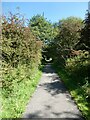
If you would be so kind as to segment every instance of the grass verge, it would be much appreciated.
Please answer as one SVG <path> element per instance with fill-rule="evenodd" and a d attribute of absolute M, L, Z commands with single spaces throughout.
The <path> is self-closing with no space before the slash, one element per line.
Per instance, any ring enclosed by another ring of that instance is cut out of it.
<path fill-rule="evenodd" d="M 4 76 L 4 79 L 6 79 L 6 81 L 10 80 L 10 84 L 13 84 L 11 85 L 10 85 L 12 89 L 11 88 L 11 92 L 9 86 L 8 89 L 4 87 L 4 89 L 2 89 L 2 111 L 1 118 L 18 118 L 22 117 L 22 113 L 24 112 L 26 105 L 28 102 L 33 93 L 34 92 L 39 81 L 42 73 L 40 70 L 32 69 L 32 72 L 30 73 L 31 70 L 30 70 L 26 68 L 19 67 L 19 69 L 15 69 Z M 8 95 L 9 90 L 10 92 Z"/>

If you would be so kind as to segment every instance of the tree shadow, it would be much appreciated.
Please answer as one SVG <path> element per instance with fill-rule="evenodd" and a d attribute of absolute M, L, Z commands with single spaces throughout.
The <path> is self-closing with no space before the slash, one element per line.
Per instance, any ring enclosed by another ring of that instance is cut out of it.
<path fill-rule="evenodd" d="M 55 80 L 50 83 L 39 84 L 39 86 L 44 88 L 44 90 L 48 91 L 52 96 L 59 95 L 57 94 L 63 93 L 67 93 L 68 91 L 67 90 L 63 85 L 63 83 L 58 80 Z"/>
<path fill-rule="evenodd" d="M 49 78 L 50 76 L 51 82 L 43 83 L 42 83 L 37 86 L 42 87 L 44 87 L 42 88 L 48 92 L 48 93 L 54 97 L 58 96 L 57 95 L 62 93 L 65 94 L 65 95 L 68 100 L 68 102 L 70 102 L 76 104 L 74 100 L 73 102 L 73 99 L 70 95 L 69 90 L 68 92 L 67 88 L 63 82 L 60 78 L 55 72 L 56 71 L 51 68 L 51 64 L 48 64 L 44 67 L 43 72 L 45 73 L 49 73 L 47 74 Z"/>
<path fill-rule="evenodd" d="M 46 65 L 45 66 L 42 70 L 43 73 L 55 73 L 55 70 L 51 68 L 51 63 L 49 63 Z"/>
<path fill-rule="evenodd" d="M 50 77 L 51 81 L 44 83 L 46 82 L 42 83 L 39 83 L 39 88 L 42 87 L 42 89 L 49 93 L 52 97 L 56 98 L 59 94 L 63 93 L 64 94 L 67 99 L 68 97 L 68 102 L 72 103 L 70 102 L 74 103 L 72 100 L 72 99 L 68 91 L 63 82 L 62 82 L 57 74 L 55 74 L 55 71 L 51 68 L 51 64 L 49 64 L 45 66 L 43 70 L 44 73 L 48 73 L 48 77 Z M 34 110 L 37 112 L 33 112 L 29 114 L 26 114 L 24 117 L 33 119 L 34 118 L 38 119 L 43 118 L 51 118 L 51 116 L 47 115 L 48 111 L 50 111 L 50 114 L 53 116 L 55 116 L 55 118 L 60 118 L 62 120 L 83 120 L 85 119 L 81 116 L 83 115 L 81 115 L 77 113 L 77 114 L 73 112 L 69 112 L 65 111 L 63 112 L 57 111 L 59 112 L 53 112 L 53 110 L 52 105 L 46 105 L 45 103 L 43 111 L 36 109 L 38 110 Z"/>
<path fill-rule="evenodd" d="M 51 64 L 48 64 L 48 66 L 47 64 L 43 70 L 44 73 L 48 73 L 49 74 L 45 74 L 52 80 L 49 82 L 43 83 L 39 83 L 39 85 L 37 86 L 42 87 L 44 87 L 42 88 L 48 92 L 53 96 L 57 95 L 61 93 L 69 93 L 63 82 L 61 81 L 59 77 L 51 67 Z"/>
<path fill-rule="evenodd" d="M 39 120 L 43 118 L 52 119 L 57 119 L 55 118 L 62 120 L 84 120 L 86 119 L 82 117 L 82 116 L 72 112 L 66 112 L 66 111 L 59 113 L 61 112 L 58 113 L 52 112 L 52 116 L 55 116 L 53 117 L 48 117 L 46 114 L 46 116 L 42 114 L 42 111 L 39 111 L 29 114 L 26 115 L 26 118 L 35 119 L 39 119 Z M 25 117 L 24 116 L 24 118 L 25 118 Z"/>
<path fill-rule="evenodd" d="M 61 80 L 60 82 L 60 79 L 57 79 L 57 76 L 55 80 L 55 77 L 54 77 L 51 83 L 47 83 L 39 84 L 39 87 L 43 87 L 43 89 L 47 91 L 51 96 L 52 94 L 52 97 L 56 98 L 57 96 L 62 94 L 63 93 L 68 101 L 69 102 L 73 104 L 77 104 L 75 102 L 68 91 L 66 87 L 65 87 L 63 82 Z"/>

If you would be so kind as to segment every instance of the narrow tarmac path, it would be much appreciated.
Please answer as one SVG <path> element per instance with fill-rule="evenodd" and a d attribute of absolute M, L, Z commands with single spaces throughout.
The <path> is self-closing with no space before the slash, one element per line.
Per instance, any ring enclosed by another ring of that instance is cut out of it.
<path fill-rule="evenodd" d="M 34 94 L 30 100 L 30 101 L 26 107 L 26 111 L 23 113 L 22 117 L 25 118 L 63 118 L 61 119 L 66 118 L 67 120 L 67 118 L 71 120 L 74 120 L 75 117 L 75 120 L 85 120 L 82 117 L 82 116 L 75 103 L 72 99 L 69 93 L 65 87 L 63 83 L 60 79 L 59 77 L 51 67 L 51 66 L 49 63 L 48 66 L 47 64 L 43 70 L 43 73 L 40 81 Z"/>

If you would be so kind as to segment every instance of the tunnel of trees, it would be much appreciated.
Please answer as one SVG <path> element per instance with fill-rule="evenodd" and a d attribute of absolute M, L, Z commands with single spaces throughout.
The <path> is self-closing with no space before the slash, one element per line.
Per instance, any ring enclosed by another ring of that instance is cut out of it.
<path fill-rule="evenodd" d="M 31 82 L 37 72 L 40 65 L 46 62 L 48 63 L 49 62 L 53 63 L 55 67 L 65 70 L 69 77 L 78 79 L 72 83 L 77 85 L 75 86 L 81 87 L 83 90 L 83 95 L 85 99 L 85 103 L 86 107 L 81 107 L 81 110 L 84 109 L 83 115 L 88 116 L 87 118 L 90 118 L 90 108 L 89 110 L 90 104 L 90 14 L 87 10 L 86 16 L 84 22 L 81 18 L 73 17 L 69 17 L 65 19 L 63 19 L 56 23 L 52 23 L 45 18 L 44 15 L 39 15 L 34 16 L 30 19 L 27 27 L 26 27 L 24 22 L 24 18 L 19 15 L 21 14 L 17 14 L 13 15 L 11 12 L 8 18 L 4 16 L 2 18 L 2 34 L 1 38 L 2 42 L 2 84 L 3 87 L 2 94 L 4 100 L 3 107 L 4 107 L 6 112 L 9 108 L 9 113 L 7 114 L 3 114 L 4 118 L 8 116 L 8 114 L 12 115 L 16 111 L 19 117 L 22 112 L 22 109 L 19 110 L 18 105 L 15 105 L 16 97 L 17 96 L 18 96 L 18 100 L 23 103 L 21 97 L 23 93 L 23 91 L 26 96 L 28 94 L 25 86 L 28 86 L 28 91 L 29 89 L 28 82 L 30 81 Z M 9 104 L 13 104 L 15 109 L 11 110 L 9 106 L 5 107 L 7 101 Z M 17 91 L 22 88 L 24 90 L 19 92 Z M 11 99 L 14 98 L 13 100 Z"/>

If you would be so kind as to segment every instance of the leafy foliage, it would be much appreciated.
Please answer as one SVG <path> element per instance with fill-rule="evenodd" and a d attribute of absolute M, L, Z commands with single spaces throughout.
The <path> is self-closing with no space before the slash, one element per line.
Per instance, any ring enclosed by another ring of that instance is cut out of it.
<path fill-rule="evenodd" d="M 66 49 L 75 49 L 75 46 L 78 42 L 78 38 L 80 38 L 80 35 L 78 31 L 81 29 L 82 25 L 82 19 L 74 17 L 69 17 L 66 19 L 64 19 L 60 21 L 59 22 L 60 26 L 59 24 L 60 28 L 59 40 L 61 45 L 61 46 L 65 48 Z"/>
<path fill-rule="evenodd" d="M 70 58 L 69 57 L 66 61 L 66 65 L 63 67 L 59 65 L 61 64 L 55 64 L 56 69 L 61 78 L 62 79 L 69 90 L 72 96 L 75 100 L 79 108 L 82 112 L 83 116 L 88 120 L 90 119 L 90 73 L 89 75 L 90 71 L 90 56 L 88 51 L 83 51 L 78 55 L 74 57 Z"/>
<path fill-rule="evenodd" d="M 80 49 L 89 50 L 90 52 L 90 13 L 88 12 L 87 11 L 86 17 L 84 21 L 84 26 L 81 31 L 81 38 L 79 43 L 78 44 L 78 48 Z"/>
<path fill-rule="evenodd" d="M 37 81 L 40 76 L 38 70 L 38 68 L 41 62 L 41 54 L 42 42 L 37 39 L 36 38 L 31 32 L 29 28 L 24 25 L 24 21 L 23 17 L 19 14 L 16 14 L 14 15 L 10 13 L 10 15 L 7 19 L 4 15 L 2 18 L 2 101 L 2 117 L 7 118 L 20 116 L 23 111 L 27 101 L 32 92 L 36 85 Z M 23 105 L 20 104 L 24 103 L 23 104 Z M 10 105 L 7 105 L 8 104 Z"/>
<path fill-rule="evenodd" d="M 45 43 L 48 44 L 48 42 L 50 42 L 53 38 L 54 37 L 53 32 L 53 27 L 51 23 L 45 19 L 43 15 L 38 15 L 40 14 L 37 15 L 32 17 L 30 20 L 29 26 L 31 30 L 34 35 Z"/>
<path fill-rule="evenodd" d="M 35 62 L 38 61 L 39 57 L 38 59 L 38 52 L 39 52 L 41 48 L 40 45 L 41 47 L 41 43 L 40 41 L 36 41 L 36 39 L 32 34 L 30 31 L 31 30 L 27 27 L 24 27 L 20 20 L 18 20 L 17 16 L 14 15 L 13 18 L 11 15 L 11 18 L 6 19 L 4 17 L 3 22 L 2 27 L 3 25 L 2 34 L 2 56 L 3 60 L 10 64 L 10 65 L 15 66 L 19 64 L 19 63 L 23 64 L 21 63 L 31 63 L 32 65 L 31 61 Z M 7 20 L 9 19 L 9 21 Z"/>
<path fill-rule="evenodd" d="M 38 83 L 41 76 L 41 71 L 36 70 L 35 68 L 33 69 L 30 68 L 30 66 L 22 66 L 24 65 L 20 66 L 17 68 L 12 69 L 14 70 L 9 70 L 9 73 L 3 76 L 4 81 L 5 79 L 4 85 L 2 91 L 2 112 L 0 116 L 2 118 L 18 118 L 22 117 L 22 113 L 23 113 L 28 102 L 28 101 L 32 95 L 35 90 L 36 87 Z"/>
<path fill-rule="evenodd" d="M 82 20 L 79 18 L 74 17 L 70 17 L 66 19 L 64 19 L 59 21 L 59 29 L 58 29 L 59 31 L 57 35 L 56 35 L 54 39 L 49 46 L 48 50 L 46 51 L 49 51 L 51 53 L 51 57 L 57 62 L 60 64 L 64 65 L 65 64 L 65 60 L 70 56 L 70 52 L 74 49 L 75 49 L 75 47 L 78 42 L 80 37 L 80 33 L 78 31 L 81 29 L 82 25 Z"/>

